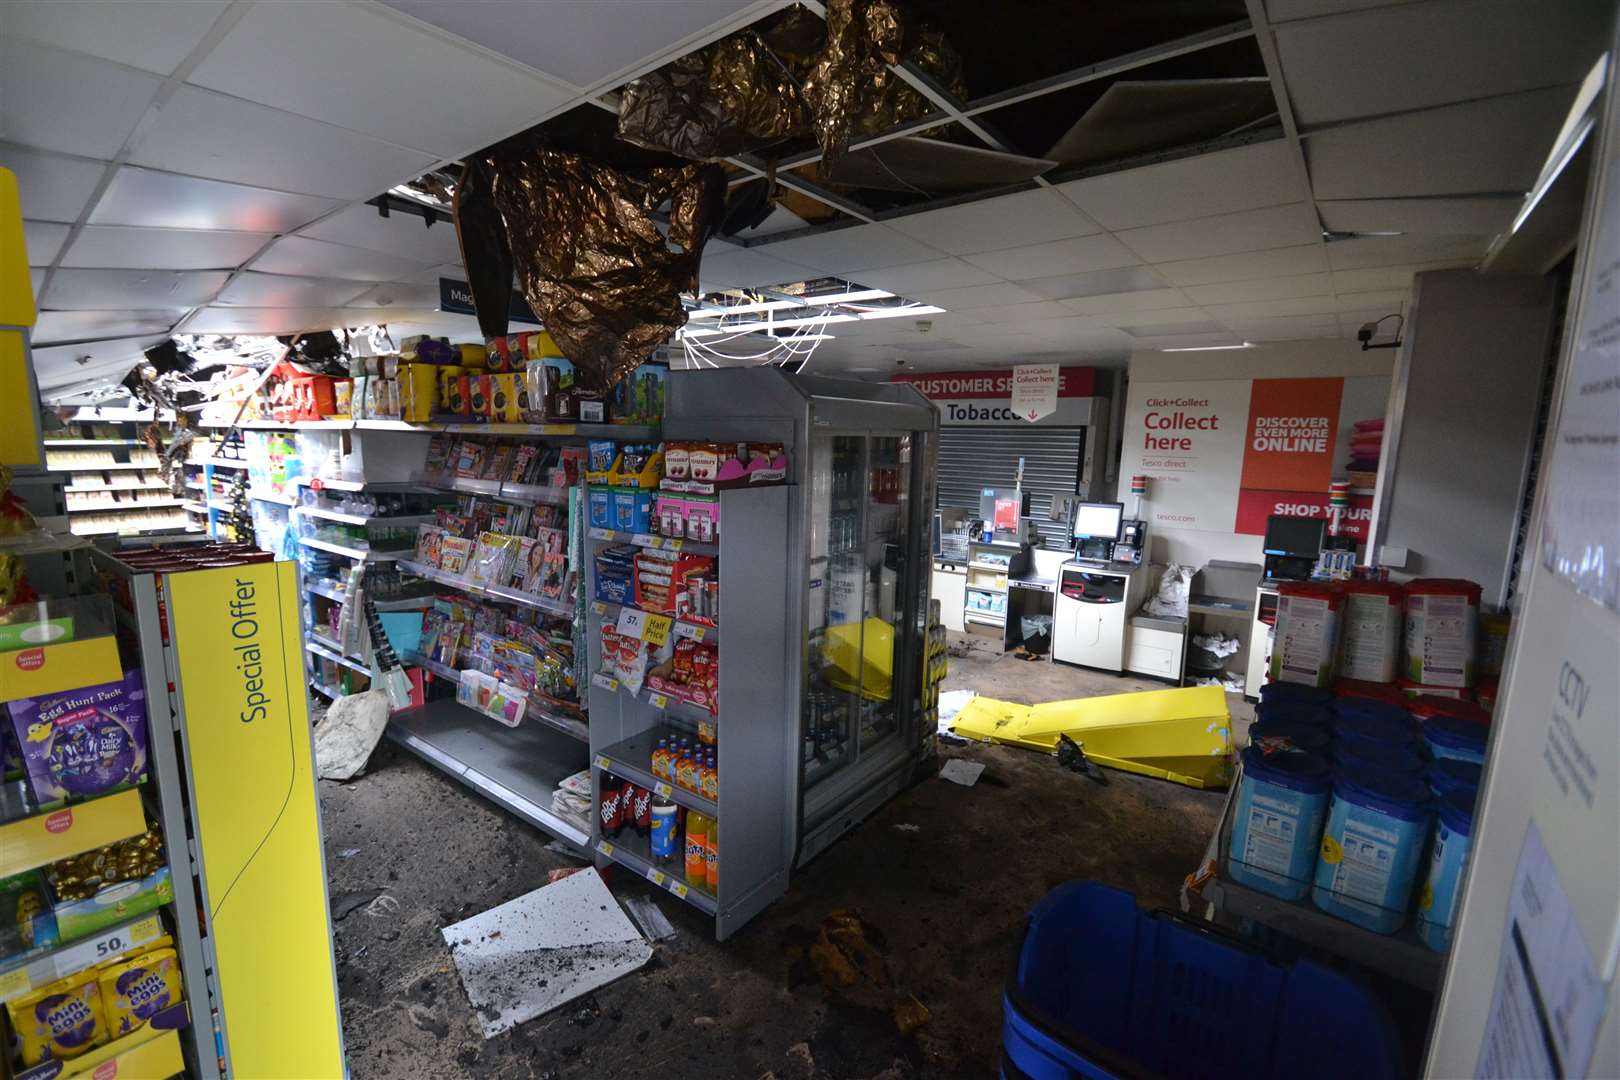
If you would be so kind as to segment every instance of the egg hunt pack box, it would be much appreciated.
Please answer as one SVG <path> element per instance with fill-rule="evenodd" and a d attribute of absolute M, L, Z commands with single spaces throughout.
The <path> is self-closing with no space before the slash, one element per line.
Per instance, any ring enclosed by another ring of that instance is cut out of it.
<path fill-rule="evenodd" d="M 91 797 L 144 781 L 147 775 L 148 745 L 144 688 L 139 670 L 126 672 L 120 680 L 7 703 L 10 721 L 35 804 L 42 809 L 68 800 Z"/>

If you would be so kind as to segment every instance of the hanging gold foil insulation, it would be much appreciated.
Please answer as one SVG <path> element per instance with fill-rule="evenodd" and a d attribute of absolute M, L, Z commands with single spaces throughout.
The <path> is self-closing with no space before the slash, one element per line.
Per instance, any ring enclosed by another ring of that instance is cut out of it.
<path fill-rule="evenodd" d="M 536 150 L 518 156 L 490 158 L 493 202 L 501 217 L 522 291 L 548 332 L 577 369 L 583 388 L 605 393 L 688 321 L 679 294 L 697 289 L 700 253 L 724 203 L 725 177 L 713 164 L 655 168 L 634 176 L 558 151 Z M 659 229 L 654 215 L 665 203 L 669 204 L 668 239 Z"/>
<path fill-rule="evenodd" d="M 743 31 L 675 61 L 626 85 L 621 96 L 617 137 L 638 146 L 673 153 L 693 160 L 710 161 L 763 149 L 790 137 L 810 134 L 810 122 L 796 83 L 781 61 L 767 49 L 753 31 Z"/>

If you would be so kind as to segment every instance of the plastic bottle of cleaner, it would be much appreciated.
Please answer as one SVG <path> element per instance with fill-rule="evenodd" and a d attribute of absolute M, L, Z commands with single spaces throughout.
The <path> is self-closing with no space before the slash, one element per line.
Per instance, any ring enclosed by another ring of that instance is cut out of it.
<path fill-rule="evenodd" d="M 705 887 L 707 883 L 707 851 L 709 823 L 705 816 L 695 811 L 690 811 L 687 815 L 685 855 L 685 875 L 688 885 Z"/>

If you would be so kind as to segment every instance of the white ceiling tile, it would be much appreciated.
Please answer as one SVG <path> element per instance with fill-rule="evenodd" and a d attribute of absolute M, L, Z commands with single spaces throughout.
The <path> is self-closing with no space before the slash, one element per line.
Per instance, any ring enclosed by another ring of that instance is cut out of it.
<path fill-rule="evenodd" d="M 821 276 L 821 272 L 801 264 L 792 263 L 765 253 L 763 249 L 746 249 L 727 253 L 715 258 L 703 258 L 700 262 L 700 274 L 703 292 L 711 291 L 716 288 L 766 286 L 797 282 Z"/>
<path fill-rule="evenodd" d="M 1098 233 L 1099 227 L 1076 210 L 1073 205 L 1049 189 L 1039 189 L 898 217 L 887 222 L 896 230 L 947 253 L 960 255 L 996 250 Z"/>
<path fill-rule="evenodd" d="M 239 275 L 220 293 L 214 303 L 219 306 L 278 308 L 317 308 L 340 307 L 373 288 L 368 282 L 294 276 L 278 274 L 246 272 Z"/>
<path fill-rule="evenodd" d="M 153 99 L 163 80 L 154 76 L 100 60 L 23 41 L 8 35 L 0 36 L 0 131 L 8 141 L 35 148 L 107 160 L 115 156 Z"/>
<path fill-rule="evenodd" d="M 1043 319 L 1060 318 L 1075 314 L 1056 301 L 1031 302 L 973 309 L 972 315 L 988 323 L 1016 325 Z"/>
<path fill-rule="evenodd" d="M 1441 262 L 1386 266 L 1373 268 L 1333 270 L 1332 275 L 1335 290 L 1341 294 L 1368 291 L 1405 290 L 1410 287 L 1414 273 L 1431 269 L 1445 269 L 1457 266 L 1456 261 L 1439 261 Z"/>
<path fill-rule="evenodd" d="M 1242 344 L 1240 337 L 1231 331 L 1221 329 L 1212 331 L 1187 334 L 1151 334 L 1134 337 L 1137 348 L 1152 349 L 1196 349 L 1217 346 Z"/>
<path fill-rule="evenodd" d="M 1337 294 L 1337 310 L 1341 313 L 1377 309 L 1382 309 L 1386 312 L 1397 312 L 1402 310 L 1410 300 L 1410 290 L 1384 290 Z"/>
<path fill-rule="evenodd" d="M 1276 28 L 1276 41 L 1283 74 L 1298 122 L 1305 127 L 1356 117 L 1371 116 L 1579 81 L 1602 50 L 1613 8 L 1603 3 L 1527 3 L 1522 0 L 1431 0 L 1427 3 L 1391 6 Z"/>
<path fill-rule="evenodd" d="M 1330 316 L 1296 316 L 1256 321 L 1251 323 L 1232 323 L 1233 332 L 1247 341 L 1262 342 L 1339 337 L 1337 320 Z"/>
<path fill-rule="evenodd" d="M 462 3 L 451 0 L 383 0 L 389 6 L 579 87 L 590 87 L 670 50 L 748 7 L 750 0 L 619 0 L 607 5 L 589 0 L 551 0 L 547 3 L 522 5 Z"/>
<path fill-rule="evenodd" d="M 1051 299 L 1064 300 L 1134 291 L 1151 291 L 1162 287 L 1164 282 L 1147 266 L 1129 266 L 1032 279 L 1021 282 L 1023 287 L 1041 296 Z"/>
<path fill-rule="evenodd" d="M 1130 313 L 1127 317 L 1117 319 L 1107 316 L 1097 316 L 1092 319 L 1098 322 L 1107 322 L 1135 336 L 1150 336 L 1156 334 L 1205 332 L 1221 329 L 1220 323 L 1202 308 L 1181 308 L 1168 310 Z"/>
<path fill-rule="evenodd" d="M 1207 311 L 1224 322 L 1246 322 L 1260 319 L 1295 316 L 1333 314 L 1337 309 L 1334 297 L 1322 296 L 1207 305 Z"/>
<path fill-rule="evenodd" d="M 956 258 L 945 258 L 907 265 L 864 271 L 859 274 L 859 282 L 870 287 L 886 289 L 903 296 L 909 296 L 912 290 L 954 288 L 993 283 L 996 275 Z"/>
<path fill-rule="evenodd" d="M 424 268 L 421 262 L 301 236 L 288 236 L 277 241 L 251 264 L 253 269 L 261 272 L 320 278 L 338 278 L 362 281 L 393 281 Z"/>
<path fill-rule="evenodd" d="M 62 266 L 97 268 L 200 269 L 233 268 L 242 264 L 269 241 L 270 234 L 89 225 L 82 230 L 62 259 Z"/>
<path fill-rule="evenodd" d="M 417 284 L 393 282 L 376 285 L 357 297 L 345 302 L 345 308 L 374 308 L 379 309 L 436 308 L 440 301 L 440 294 L 437 284 Z"/>
<path fill-rule="evenodd" d="M 70 230 L 70 226 L 64 224 L 30 221 L 24 221 L 24 238 L 30 266 L 49 266 L 54 260 Z"/>
<path fill-rule="evenodd" d="M 1039 295 L 1018 285 L 1004 282 L 958 288 L 914 290 L 911 299 L 942 307 L 950 311 L 971 309 L 1029 302 L 1041 299 Z"/>
<path fill-rule="evenodd" d="M 152 336 L 97 341 L 78 345 L 36 348 L 32 350 L 35 371 L 42 390 L 49 386 L 71 383 L 83 378 L 87 368 L 114 367 L 123 364 L 131 367 L 141 360 L 145 349 L 164 339 Z"/>
<path fill-rule="evenodd" d="M 320 122 L 193 87 L 179 87 L 135 146 L 129 163 L 237 183 L 254 184 L 278 190 L 350 200 L 368 197 L 428 170 L 437 159 L 421 152 L 395 146 Z"/>
<path fill-rule="evenodd" d="M 1189 292 L 1171 288 L 1162 288 L 1113 294 L 1079 297 L 1061 301 L 1064 307 L 1072 313 L 1083 315 L 1110 316 L 1150 311 L 1155 311 L 1195 306 Z"/>
<path fill-rule="evenodd" d="M 1322 245 L 1313 244 L 1289 248 L 1160 263 L 1154 267 L 1171 285 L 1184 286 L 1322 272 L 1327 270 L 1327 262 Z"/>
<path fill-rule="evenodd" d="M 183 332 L 200 334 L 213 333 L 228 334 L 243 333 L 278 334 L 329 329 L 341 323 L 337 310 L 322 308 L 240 308 L 211 306 L 198 311 L 183 327 Z"/>
<path fill-rule="evenodd" d="M 286 7 L 280 4 L 256 4 L 195 69 L 190 82 L 445 157 L 457 156 L 477 150 L 542 120 L 567 103 L 572 95 L 566 89 L 477 51 L 468 50 L 376 7 L 330 2 Z M 503 17 L 532 18 L 550 6 L 492 5 Z M 617 11 L 601 9 L 598 15 L 623 30 Z"/>
<path fill-rule="evenodd" d="M 1342 14 L 1350 11 L 1383 6 L 1393 3 L 1416 3 L 1424 0 L 1265 0 L 1265 7 L 1270 21 L 1275 24 L 1296 19 Z"/>
<path fill-rule="evenodd" d="M 64 222 L 76 221 L 101 178 L 106 166 L 98 162 L 39 153 L 14 145 L 0 144 L 0 165 L 16 174 L 22 214 L 25 218 Z"/>
<path fill-rule="evenodd" d="M 1114 235 L 1148 262 L 1197 258 L 1308 244 L 1320 237 L 1320 229 L 1315 212 L 1308 203 L 1297 203 L 1119 231 Z"/>
<path fill-rule="evenodd" d="M 1306 138 L 1304 145 L 1315 195 L 1320 200 L 1516 192 L 1527 191 L 1537 176 L 1574 95 L 1573 87 L 1554 88 L 1449 106 L 1330 129 Z"/>
<path fill-rule="evenodd" d="M 1308 296 L 1326 296 L 1334 290 L 1329 276 L 1326 272 L 1285 277 L 1191 286 L 1186 287 L 1186 295 L 1201 304 L 1225 304 L 1284 299 Z"/>
<path fill-rule="evenodd" d="M 40 311 L 33 333 L 33 341 L 42 345 L 87 340 L 161 334 L 167 332 L 185 313 L 185 308 L 119 311 Z"/>
<path fill-rule="evenodd" d="M 834 229 L 788 240 L 761 245 L 752 249 L 771 256 L 836 274 L 845 274 L 874 267 L 892 266 L 938 258 L 942 253 L 880 224 L 866 224 Z"/>
<path fill-rule="evenodd" d="M 336 200 L 276 192 L 258 188 L 126 166 L 120 169 L 89 219 L 96 224 L 270 233 L 289 231 L 340 205 Z"/>
<path fill-rule="evenodd" d="M 48 268 L 42 267 L 29 267 L 31 292 L 36 300 L 36 309 L 38 305 L 37 302 L 46 272 Z"/>
<path fill-rule="evenodd" d="M 397 212 L 383 218 L 376 207 L 362 204 L 345 209 L 302 230 L 302 235 L 408 258 L 419 262 L 437 264 L 459 262 L 461 255 L 454 224 L 440 221 L 428 227 L 420 216 L 406 212 Z"/>
<path fill-rule="evenodd" d="M 747 239 L 754 239 L 786 232 L 807 228 L 811 223 L 781 205 L 773 207 L 764 220 L 752 228 L 739 232 L 736 238 Z M 709 245 L 718 242 L 711 239 Z M 730 248 L 736 245 L 725 245 Z"/>
<path fill-rule="evenodd" d="M 179 271 L 132 269 L 71 269 L 59 268 L 51 281 L 43 306 L 63 310 L 133 310 L 145 308 L 188 308 L 207 303 L 223 285 L 229 275 L 229 271 Z"/>
<path fill-rule="evenodd" d="M 1325 228 L 1331 231 L 1478 234 L 1493 235 L 1508 229 L 1523 200 L 1516 196 L 1475 196 L 1452 198 L 1441 197 L 1352 200 L 1324 200 L 1317 204 Z"/>
<path fill-rule="evenodd" d="M 441 277 L 465 282 L 467 277 L 464 267 L 458 262 L 444 264 L 402 276 L 391 280 L 404 283 L 437 286 Z"/>
<path fill-rule="evenodd" d="M 1278 140 L 1067 182 L 1055 187 L 1106 229 L 1119 230 L 1295 202 L 1305 196 L 1288 142 Z"/>
<path fill-rule="evenodd" d="M 1328 262 L 1334 271 L 1447 260 L 1455 260 L 1470 264 L 1483 257 L 1492 238 L 1488 236 L 1409 235 L 1393 237 L 1368 237 L 1337 241 L 1326 246 Z"/>
<path fill-rule="evenodd" d="M 228 0 L 77 0 L 7 0 L 5 15 L 9 34 L 167 76 L 187 57 L 228 5 Z"/>
<path fill-rule="evenodd" d="M 1143 261 L 1110 235 L 1100 234 L 975 255 L 966 260 L 996 276 L 1015 281 L 1049 277 L 1138 264 Z"/>

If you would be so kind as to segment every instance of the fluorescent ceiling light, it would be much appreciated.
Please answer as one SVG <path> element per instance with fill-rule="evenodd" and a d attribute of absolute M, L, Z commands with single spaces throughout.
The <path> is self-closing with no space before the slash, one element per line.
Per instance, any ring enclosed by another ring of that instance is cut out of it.
<path fill-rule="evenodd" d="M 896 294 L 880 289 L 863 289 L 787 300 L 775 300 L 733 305 L 713 305 L 697 308 L 689 313 L 689 318 L 711 318 L 792 308 L 807 308 L 822 307 L 847 303 L 892 298 Z"/>
<path fill-rule="evenodd" d="M 1595 125 L 1597 100 L 1604 83 L 1609 56 L 1606 52 L 1596 62 L 1585 78 L 1536 181 L 1510 226 L 1509 235 L 1516 234 L 1560 175 L 1569 162 L 1579 151 Z"/>
<path fill-rule="evenodd" d="M 1247 349 L 1253 347 L 1252 343 L 1245 341 L 1240 344 L 1172 347 L 1162 348 L 1157 351 L 1166 352 L 1211 351 L 1223 351 Z"/>
<path fill-rule="evenodd" d="M 835 335 L 820 333 L 811 334 L 795 334 L 784 337 L 776 335 L 768 335 L 777 340 L 796 344 L 803 342 L 834 340 Z"/>
<path fill-rule="evenodd" d="M 679 331 L 680 337 L 695 338 L 736 335 L 760 331 L 773 331 L 791 329 L 798 326 L 817 325 L 943 313 L 945 309 L 931 305 L 909 305 L 863 311 L 858 314 L 832 314 L 810 315 L 788 319 L 766 320 L 715 327 L 692 328 L 688 325 Z"/>

